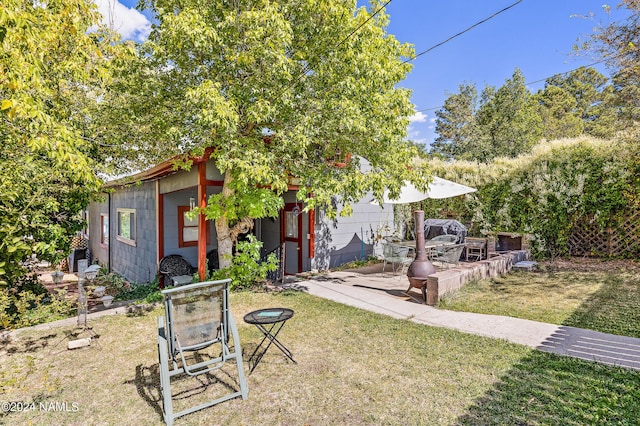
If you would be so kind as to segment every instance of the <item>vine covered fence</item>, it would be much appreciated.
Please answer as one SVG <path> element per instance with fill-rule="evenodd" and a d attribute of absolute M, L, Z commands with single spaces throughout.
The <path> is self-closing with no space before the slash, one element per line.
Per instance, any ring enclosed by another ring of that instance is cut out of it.
<path fill-rule="evenodd" d="M 568 242 L 570 254 L 576 256 L 612 257 L 635 258 L 640 257 L 640 207 L 627 212 L 624 219 L 620 223 L 603 229 L 591 218 L 580 221 L 572 230 Z"/>

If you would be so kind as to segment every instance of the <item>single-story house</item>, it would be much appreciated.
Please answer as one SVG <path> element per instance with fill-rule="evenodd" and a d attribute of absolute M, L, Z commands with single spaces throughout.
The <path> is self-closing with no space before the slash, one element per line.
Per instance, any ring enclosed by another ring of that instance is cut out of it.
<path fill-rule="evenodd" d="M 223 176 L 212 160 L 204 156 L 195 159 L 191 170 L 174 170 L 172 161 L 168 161 L 132 176 L 107 183 L 103 199 L 89 205 L 89 249 L 93 260 L 108 266 L 109 271 L 116 273 L 133 282 L 151 282 L 157 277 L 159 261 L 165 256 L 175 254 L 183 256 L 202 276 L 206 270 L 207 255 L 217 248 L 216 227 L 202 216 L 191 221 L 185 214 L 195 205 L 204 205 L 208 196 L 222 191 Z M 303 212 L 304 206 L 296 198 L 297 187 L 293 178 L 284 196 L 285 204 L 278 218 L 256 219 L 252 233 L 263 243 L 263 252 L 283 250 L 285 260 L 280 268 L 285 274 L 290 275 L 314 269 L 323 270 L 356 260 L 366 258 L 374 253 L 375 235 L 385 228 L 385 233 L 393 232 L 394 222 L 392 205 L 370 205 L 371 195 L 353 206 L 353 216 L 331 220 L 320 211 Z"/>

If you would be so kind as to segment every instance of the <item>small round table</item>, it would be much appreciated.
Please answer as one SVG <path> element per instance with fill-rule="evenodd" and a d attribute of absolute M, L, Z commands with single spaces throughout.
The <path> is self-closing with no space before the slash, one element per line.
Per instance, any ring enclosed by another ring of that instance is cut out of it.
<path fill-rule="evenodd" d="M 282 351 L 293 363 L 297 363 L 293 358 L 292 354 L 276 337 L 286 322 L 293 317 L 294 311 L 287 308 L 268 308 L 253 311 L 245 315 L 243 319 L 246 323 L 255 325 L 263 334 L 263 338 L 249 358 L 249 364 L 253 363 L 250 369 L 250 375 L 256 367 L 272 343 Z M 264 348 L 261 347 L 268 339 L 268 342 Z"/>

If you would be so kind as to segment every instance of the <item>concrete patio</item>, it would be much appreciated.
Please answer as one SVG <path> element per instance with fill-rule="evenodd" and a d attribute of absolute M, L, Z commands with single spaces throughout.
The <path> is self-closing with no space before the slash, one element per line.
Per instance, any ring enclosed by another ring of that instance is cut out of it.
<path fill-rule="evenodd" d="M 446 267 L 436 263 L 437 272 L 427 277 L 427 305 L 434 306 L 445 295 L 457 291 L 470 281 L 493 278 L 504 274 L 510 271 L 516 263 L 528 260 L 530 255 L 527 250 L 518 250 L 495 255 L 488 259 L 472 262 L 461 261 L 454 267 Z M 367 275 L 382 274 L 394 277 L 394 273 L 387 267 L 386 271 L 382 271 L 382 264 L 376 264 L 371 266 L 355 269 L 348 269 L 343 272 L 355 272 Z M 418 289 L 413 289 L 410 293 L 413 299 L 422 300 L 422 295 Z M 396 277 L 398 281 L 402 281 L 408 288 L 408 281 L 406 275 L 402 275 L 398 272 Z"/>
<path fill-rule="evenodd" d="M 310 294 L 359 308 L 401 319 L 431 326 L 447 328 L 488 337 L 502 339 L 538 350 L 631 369 L 640 370 L 640 339 L 631 337 L 608 334 L 589 330 L 503 316 L 443 310 L 424 304 L 419 290 L 413 288 L 407 293 L 409 284 L 406 276 L 382 270 L 381 264 L 355 269 L 331 272 L 284 285 Z M 509 259 L 505 257 L 490 262 L 485 261 L 463 264 L 458 268 L 436 272 L 439 290 L 452 291 L 477 276 L 491 277 L 503 268 L 511 269 Z"/>

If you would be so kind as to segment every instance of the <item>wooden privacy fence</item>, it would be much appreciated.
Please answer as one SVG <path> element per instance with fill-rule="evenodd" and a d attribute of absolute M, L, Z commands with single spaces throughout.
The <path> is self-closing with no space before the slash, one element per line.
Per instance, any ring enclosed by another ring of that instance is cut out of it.
<path fill-rule="evenodd" d="M 603 229 L 591 218 L 587 218 L 581 221 L 573 228 L 568 241 L 569 251 L 570 255 L 577 256 L 610 257 L 640 258 L 640 208 L 635 208 L 627 211 L 624 219 L 618 224 Z"/>

